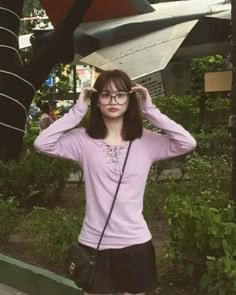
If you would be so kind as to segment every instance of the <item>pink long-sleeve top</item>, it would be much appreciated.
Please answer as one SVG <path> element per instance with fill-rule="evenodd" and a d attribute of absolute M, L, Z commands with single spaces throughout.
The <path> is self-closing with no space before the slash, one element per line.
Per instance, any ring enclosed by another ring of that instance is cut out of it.
<path fill-rule="evenodd" d="M 129 143 L 129 141 L 119 145 L 112 145 L 107 143 L 101 139 L 93 139 L 86 132 L 84 128 L 75 128 L 87 112 L 87 106 L 84 102 L 79 100 L 70 110 L 70 111 L 42 132 L 37 138 L 34 145 L 37 150 L 45 154 L 75 161 L 81 166 L 84 172 L 86 196 L 86 212 L 82 228 L 79 237 L 79 242 L 94 248 L 96 248 L 110 210 L 114 195 L 123 165 Z M 164 131 L 165 135 L 157 133 L 144 129 L 142 137 L 133 141 L 130 152 L 125 171 L 115 205 L 112 214 L 101 243 L 100 249 L 104 249 L 121 248 L 137 244 L 143 243 L 151 239 L 151 235 L 143 215 L 143 199 L 145 187 L 149 171 L 152 164 L 157 161 L 181 155 L 191 151 L 196 147 L 196 141 L 184 128 L 160 112 L 155 106 L 150 103 L 146 103 L 143 107 L 143 113 L 147 119 L 157 127 Z"/>

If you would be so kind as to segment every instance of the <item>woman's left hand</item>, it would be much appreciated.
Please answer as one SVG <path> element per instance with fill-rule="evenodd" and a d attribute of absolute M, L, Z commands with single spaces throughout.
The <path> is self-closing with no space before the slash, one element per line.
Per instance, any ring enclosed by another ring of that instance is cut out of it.
<path fill-rule="evenodd" d="M 147 89 L 148 88 L 146 88 L 139 84 L 134 84 L 136 85 L 131 88 L 132 89 L 131 92 L 135 92 L 140 102 L 140 106 L 142 111 L 144 111 L 144 107 L 150 105 L 152 105 L 152 100 L 150 95 Z"/>

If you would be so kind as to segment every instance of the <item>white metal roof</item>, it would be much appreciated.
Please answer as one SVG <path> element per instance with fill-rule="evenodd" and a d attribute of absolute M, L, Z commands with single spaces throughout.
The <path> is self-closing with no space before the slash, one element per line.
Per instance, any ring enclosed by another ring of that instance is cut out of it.
<path fill-rule="evenodd" d="M 80 60 L 81 62 L 95 66 L 103 70 L 118 68 L 122 69 L 130 75 L 132 79 L 134 79 L 144 75 L 150 73 L 164 69 L 186 37 L 198 21 L 199 20 L 194 20 L 163 29 L 122 43 L 101 49 Z"/>

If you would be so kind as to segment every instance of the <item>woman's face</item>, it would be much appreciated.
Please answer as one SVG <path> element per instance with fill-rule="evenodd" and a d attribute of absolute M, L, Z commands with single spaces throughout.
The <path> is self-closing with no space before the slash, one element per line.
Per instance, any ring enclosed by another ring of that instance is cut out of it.
<path fill-rule="evenodd" d="M 98 100 L 98 105 L 103 116 L 107 118 L 112 119 L 122 118 L 128 107 L 129 101 L 129 95 L 127 91 L 119 90 L 112 81 L 105 85 L 103 92 L 99 93 Z"/>

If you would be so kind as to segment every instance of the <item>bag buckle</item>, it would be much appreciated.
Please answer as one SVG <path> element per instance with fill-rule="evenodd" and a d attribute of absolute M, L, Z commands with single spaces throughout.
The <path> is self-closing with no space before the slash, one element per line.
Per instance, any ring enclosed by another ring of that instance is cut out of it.
<path fill-rule="evenodd" d="M 69 267 L 69 272 L 72 276 L 74 274 L 76 267 L 75 263 L 72 262 Z"/>
<path fill-rule="evenodd" d="M 91 259 L 89 263 L 91 266 L 95 265 L 95 262 L 92 260 Z"/>

